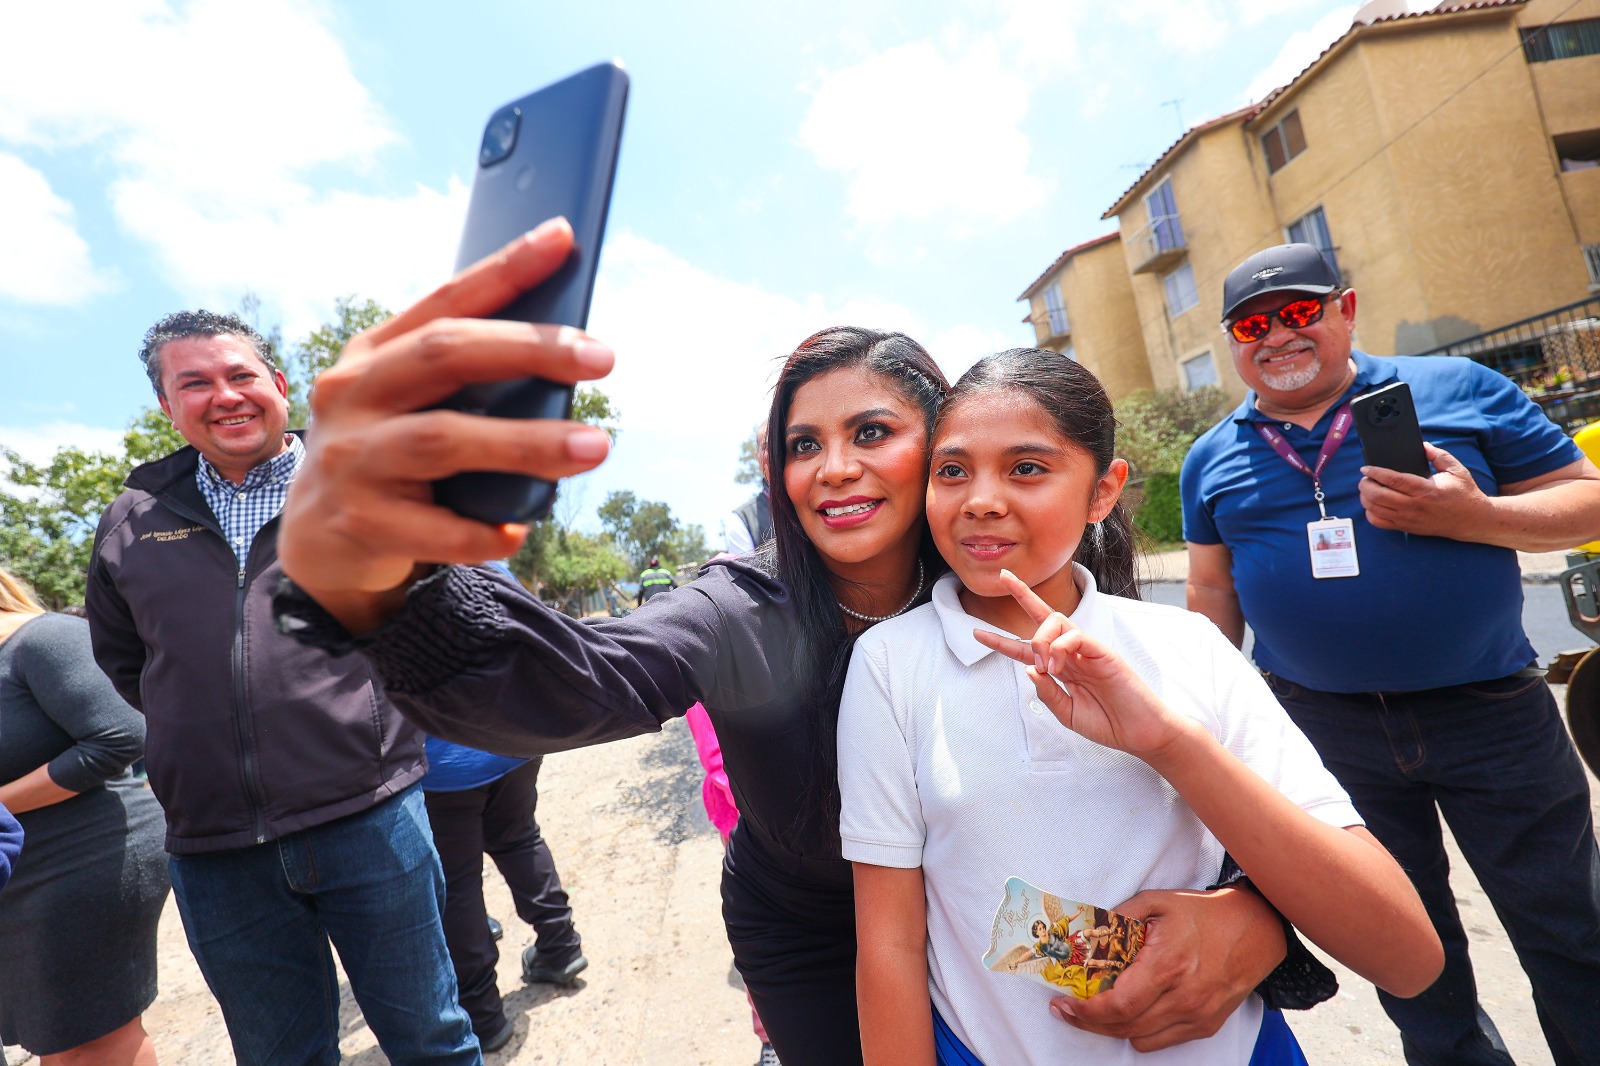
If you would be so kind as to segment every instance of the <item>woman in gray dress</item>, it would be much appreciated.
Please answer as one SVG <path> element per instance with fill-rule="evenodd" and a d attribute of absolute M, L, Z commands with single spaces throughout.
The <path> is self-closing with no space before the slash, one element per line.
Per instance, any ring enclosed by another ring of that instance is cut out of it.
<path fill-rule="evenodd" d="M 156 929 L 169 887 L 163 850 L 164 818 L 155 798 L 126 771 L 143 749 L 144 720 L 117 695 L 92 658 L 87 624 L 82 619 L 45 612 L 28 588 L 0 568 L 0 803 L 12 811 L 25 831 L 24 845 L 0 905 L 0 1044 L 19 1044 L 44 1062 L 120 1066 L 155 1066 L 156 1056 L 141 1017 L 156 996 Z"/>

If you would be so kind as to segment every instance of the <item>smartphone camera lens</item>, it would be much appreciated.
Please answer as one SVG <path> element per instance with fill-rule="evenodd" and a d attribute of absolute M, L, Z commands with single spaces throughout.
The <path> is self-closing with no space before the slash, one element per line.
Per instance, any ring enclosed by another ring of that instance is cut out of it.
<path fill-rule="evenodd" d="M 508 107 L 495 114 L 486 126 L 479 156 L 480 167 L 488 167 L 508 157 L 516 145 L 520 122 L 520 108 Z"/>
<path fill-rule="evenodd" d="M 1374 422 L 1381 423 L 1387 421 L 1395 417 L 1396 413 L 1394 404 L 1387 402 L 1377 404 L 1374 410 Z"/>

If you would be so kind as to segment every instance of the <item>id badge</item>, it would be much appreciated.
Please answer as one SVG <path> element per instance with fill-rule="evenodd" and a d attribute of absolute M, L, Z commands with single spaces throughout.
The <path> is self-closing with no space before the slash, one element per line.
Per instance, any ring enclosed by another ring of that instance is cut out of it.
<path fill-rule="evenodd" d="M 1359 569 L 1352 521 L 1348 519 L 1328 518 L 1308 523 L 1307 528 L 1313 578 L 1317 579 L 1359 576 Z"/>

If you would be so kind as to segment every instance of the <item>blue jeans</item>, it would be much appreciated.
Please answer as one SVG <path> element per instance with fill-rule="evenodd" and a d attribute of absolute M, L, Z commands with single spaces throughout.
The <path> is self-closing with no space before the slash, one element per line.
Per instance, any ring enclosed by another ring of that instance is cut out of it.
<path fill-rule="evenodd" d="M 250 848 L 168 858 L 173 890 L 193 954 L 224 1015 L 237 1062 L 246 1066 L 322 1066 L 339 1062 L 339 992 L 330 943 L 337 950 L 363 1017 L 393 1064 L 482 1064 L 481 1055 L 466 1014 L 457 1003 L 456 985 L 441 926 L 444 884 L 420 789 L 413 788 L 369 810 Z"/>
<path fill-rule="evenodd" d="M 1498 1033 L 1479 1003 L 1465 933 L 1448 880 L 1448 862 L 1439 821 L 1440 812 L 1500 918 L 1531 982 L 1536 1010 L 1555 1064 L 1600 1063 L 1600 856 L 1596 849 L 1587 779 L 1547 686 L 1541 678 L 1520 676 L 1426 691 L 1342 694 L 1313 691 L 1269 674 L 1268 684 L 1348 792 L 1369 828 L 1408 872 L 1443 943 L 1447 963 L 1439 980 L 1420 996 L 1404 1000 L 1379 992 L 1382 1006 L 1401 1031 L 1406 1058 L 1414 1066 L 1450 1063 L 1512 1066 Z"/>

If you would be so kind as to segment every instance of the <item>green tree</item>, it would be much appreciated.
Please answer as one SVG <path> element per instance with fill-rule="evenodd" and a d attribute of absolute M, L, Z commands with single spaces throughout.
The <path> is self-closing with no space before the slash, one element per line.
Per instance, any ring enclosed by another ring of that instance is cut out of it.
<path fill-rule="evenodd" d="M 285 362 L 285 371 L 290 383 L 290 426 L 307 427 L 310 421 L 310 392 L 317 376 L 335 363 L 351 339 L 358 333 L 391 317 L 391 313 L 377 302 L 348 295 L 335 300 L 335 319 L 319 327 L 291 349 Z"/>
<path fill-rule="evenodd" d="M 0 563 L 33 586 L 46 606 L 54 610 L 82 602 L 94 531 L 102 511 L 120 492 L 133 465 L 169 454 L 186 444 L 157 407 L 143 409 L 123 437 L 123 454 L 119 456 L 69 447 L 59 449 L 47 463 L 33 464 L 11 449 L 0 449 L 13 491 L 0 484 Z"/>
<path fill-rule="evenodd" d="M 750 436 L 743 441 L 740 446 L 737 469 L 734 480 L 738 484 L 761 485 L 762 479 L 758 449 L 759 427 L 751 430 Z"/>
<path fill-rule="evenodd" d="M 521 547 L 507 562 L 508 569 L 530 590 L 538 591 L 543 586 L 549 586 L 551 572 L 568 573 L 575 564 L 570 564 L 562 558 L 569 551 L 587 551 L 585 546 L 569 547 L 573 542 L 563 539 L 562 534 L 570 532 L 570 521 L 562 521 L 556 513 L 547 518 L 530 524 L 528 536 Z M 574 420 L 604 428 L 614 443 L 618 435 L 620 412 L 607 395 L 597 388 L 581 386 L 576 389 L 573 404 Z M 625 571 L 628 564 L 618 556 Z M 599 588 L 599 582 L 586 587 Z"/>
<path fill-rule="evenodd" d="M 1130 463 L 1134 477 L 1141 478 L 1156 474 L 1176 474 L 1195 439 L 1219 420 L 1231 406 L 1224 392 L 1219 387 L 1211 386 L 1188 392 L 1177 389 L 1139 391 L 1114 405 L 1118 426 L 1117 452 Z"/>
<path fill-rule="evenodd" d="M 1221 388 L 1208 387 L 1189 392 L 1176 389 L 1137 392 L 1114 406 L 1119 425 L 1117 437 L 1118 453 L 1129 462 L 1133 476 L 1128 497 L 1133 506 L 1133 522 L 1157 543 L 1170 543 L 1182 540 L 1182 516 L 1177 477 L 1185 457 L 1198 436 L 1222 418 L 1231 405 Z"/>
<path fill-rule="evenodd" d="M 662 502 L 640 500 L 632 491 L 613 491 L 596 511 L 602 526 L 617 547 L 629 560 L 636 572 L 644 567 L 651 556 L 660 556 L 663 566 L 669 568 L 698 563 L 709 557 L 702 527 L 696 524 L 682 525 L 674 518 L 668 505 Z"/>
<path fill-rule="evenodd" d="M 552 543 L 547 547 L 539 592 L 545 601 L 568 611 L 582 593 L 599 590 L 625 577 L 629 570 L 628 562 L 619 555 L 607 537 L 557 528 L 550 536 Z"/>

